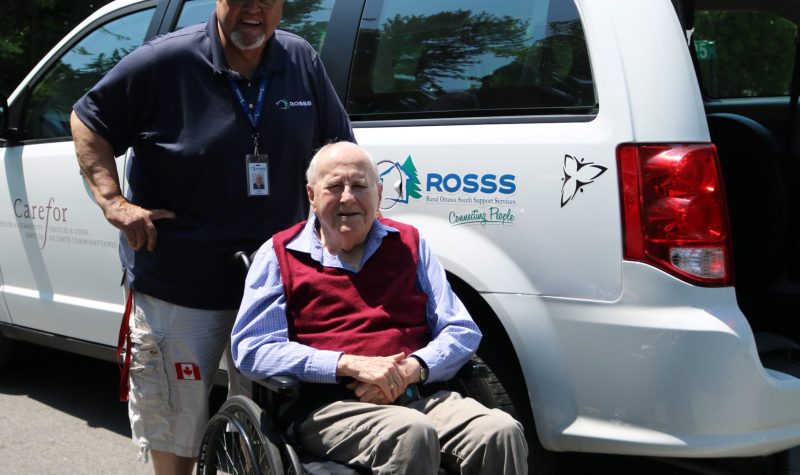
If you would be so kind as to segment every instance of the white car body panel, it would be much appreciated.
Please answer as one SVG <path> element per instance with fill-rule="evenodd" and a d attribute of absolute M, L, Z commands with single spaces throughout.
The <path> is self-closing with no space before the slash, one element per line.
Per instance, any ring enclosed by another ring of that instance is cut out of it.
<path fill-rule="evenodd" d="M 2 289 L 13 324 L 106 345 L 115 345 L 122 310 L 121 271 L 117 251 L 118 233 L 104 218 L 81 177 L 72 141 L 0 148 L 4 165 L 0 170 L 0 183 L 8 183 L 7 198 L 0 201 L 0 239 L 3 243 L 2 265 L 4 280 Z"/>
<path fill-rule="evenodd" d="M 503 294 L 484 294 L 508 329 L 519 356 L 534 403 L 533 407 L 543 445 L 556 450 L 675 457 L 757 456 L 800 445 L 800 379 L 761 367 L 750 328 L 740 311 L 729 304 L 734 292 L 730 288 L 708 289 L 689 285 L 642 263 L 625 263 L 625 296 L 618 301 L 600 304 L 584 300 Z"/>
<path fill-rule="evenodd" d="M 614 146 L 607 144 L 625 140 L 626 136 L 615 132 L 607 121 L 599 117 L 595 121 L 552 124 L 497 124 L 421 127 L 355 128 L 357 140 L 371 152 L 376 160 L 402 164 L 410 156 L 417 170 L 422 196 L 383 211 L 385 216 L 418 225 L 446 265 L 461 269 L 457 274 L 477 290 L 487 291 L 564 296 L 568 295 L 595 300 L 614 300 L 620 294 L 620 217 L 616 201 L 596 197 L 617 195 Z M 442 192 L 426 187 L 432 173 L 442 176 L 476 174 L 513 175 L 516 188 L 513 194 L 449 192 L 443 187 Z M 565 154 L 605 167 L 606 172 L 565 206 L 561 206 Z M 492 209 L 513 215 L 513 221 L 463 224 L 452 222 L 456 215 L 483 214 L 492 222 Z M 393 192 L 392 186 L 384 186 L 384 202 Z M 597 230 L 588 246 L 586 229 Z M 525 245 L 523 254 L 509 251 Z M 581 266 L 582 261 L 598 263 L 592 267 Z"/>
<path fill-rule="evenodd" d="M 0 147 L 0 182 L 8 199 L 0 200 L 0 240 L 3 244 L 0 259 L 0 270 L 4 276 L 1 289 L 8 312 L 7 321 L 23 327 L 107 346 L 116 345 L 121 314 L 123 310 L 121 280 L 122 274 L 117 251 L 118 231 L 105 220 L 80 174 L 72 140 L 28 144 Z M 72 30 L 33 68 L 9 98 L 9 104 L 23 93 L 25 88 L 68 43 L 83 36 L 86 28 L 124 8 L 144 2 L 133 0 L 119 0 L 103 6 Z M 32 218 L 25 217 L 25 205 L 37 207 Z M 116 163 L 121 176 L 124 169 L 124 157 L 119 157 Z M 40 220 L 38 215 L 38 206 L 43 208 Z"/>

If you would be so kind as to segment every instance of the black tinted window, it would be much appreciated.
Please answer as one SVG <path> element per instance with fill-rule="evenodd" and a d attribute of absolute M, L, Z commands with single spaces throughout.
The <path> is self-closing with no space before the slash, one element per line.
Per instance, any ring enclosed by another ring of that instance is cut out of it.
<path fill-rule="evenodd" d="M 693 38 L 699 65 L 699 70 L 704 91 L 708 96 L 719 98 L 781 96 L 789 95 L 797 28 L 795 24 L 785 18 L 762 12 L 718 11 L 702 11 L 696 15 L 695 30 Z"/>
<path fill-rule="evenodd" d="M 584 113 L 593 111 L 596 104 L 591 72 L 582 25 L 572 0 L 444 0 L 421 2 L 402 0 L 367 0 L 358 35 L 347 98 L 347 110 L 354 118 L 364 120 L 402 117 L 529 114 L 534 113 Z"/>

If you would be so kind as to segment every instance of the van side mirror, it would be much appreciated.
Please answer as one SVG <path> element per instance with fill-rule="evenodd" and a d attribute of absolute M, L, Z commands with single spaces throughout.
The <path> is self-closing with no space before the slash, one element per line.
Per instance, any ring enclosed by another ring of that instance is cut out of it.
<path fill-rule="evenodd" d="M 14 125 L 15 122 L 19 120 L 16 116 L 12 114 L 12 110 L 9 106 L 7 96 L 0 94 L 0 143 L 15 143 L 20 141 L 22 137 L 22 134 L 19 128 Z M 27 107 L 27 97 L 28 91 L 27 87 L 24 93 L 22 105 Z"/>

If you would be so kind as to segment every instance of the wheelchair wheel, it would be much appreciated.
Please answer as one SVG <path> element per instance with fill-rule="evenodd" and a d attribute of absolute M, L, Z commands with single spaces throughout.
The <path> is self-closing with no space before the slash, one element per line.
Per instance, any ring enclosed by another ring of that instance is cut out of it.
<path fill-rule="evenodd" d="M 197 475 L 229 474 L 234 475 L 283 475 L 284 471 L 279 449 L 274 441 L 278 440 L 262 415 L 262 409 L 251 400 L 243 396 L 235 396 L 224 403 L 220 410 L 208 423 L 202 441 L 197 467 Z"/>

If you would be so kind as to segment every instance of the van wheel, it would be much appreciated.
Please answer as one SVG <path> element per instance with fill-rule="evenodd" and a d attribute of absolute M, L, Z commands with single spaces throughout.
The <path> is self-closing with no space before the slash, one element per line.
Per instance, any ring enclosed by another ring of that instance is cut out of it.
<path fill-rule="evenodd" d="M 473 356 L 472 360 L 477 364 L 487 366 L 488 372 L 487 377 L 474 377 L 466 379 L 457 378 L 450 383 L 456 392 L 475 399 L 490 408 L 498 408 L 517 418 L 517 412 L 511 400 L 502 384 L 499 381 L 494 373 L 479 356 Z"/>
<path fill-rule="evenodd" d="M 448 273 L 448 280 L 452 288 L 464 304 L 483 335 L 478 351 L 478 360 L 483 361 L 489 370 L 489 375 L 482 384 L 484 388 L 474 388 L 477 394 L 484 394 L 487 399 L 481 399 L 487 406 L 500 408 L 515 417 L 524 427 L 529 450 L 528 462 L 530 474 L 541 475 L 556 474 L 559 453 L 545 450 L 538 437 L 527 387 L 513 346 L 506 332 L 492 309 L 484 299 L 464 281 L 452 274 Z"/>
<path fill-rule="evenodd" d="M 7 337 L 0 331 L 0 372 L 7 366 L 10 361 L 13 348 L 13 340 Z"/>
<path fill-rule="evenodd" d="M 474 398 L 489 408 L 497 408 L 506 412 L 523 424 L 529 449 L 529 473 L 535 475 L 553 475 L 556 471 L 556 453 L 545 450 L 541 444 L 536 433 L 535 425 L 529 405 L 527 411 L 523 403 L 518 402 L 519 406 L 515 405 L 515 401 L 519 401 L 523 399 L 513 397 L 499 379 L 492 367 L 477 355 L 472 358 L 476 363 L 484 365 L 489 369 L 486 377 L 474 377 L 467 380 L 457 379 L 452 382 L 453 389 L 463 395 Z M 523 401 L 528 401 L 526 396 Z"/>

